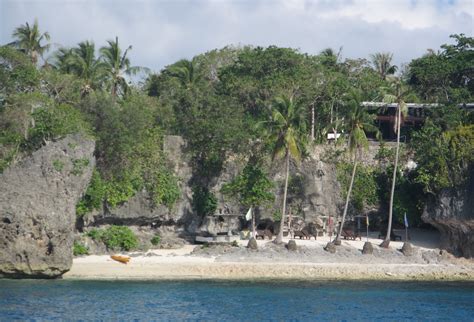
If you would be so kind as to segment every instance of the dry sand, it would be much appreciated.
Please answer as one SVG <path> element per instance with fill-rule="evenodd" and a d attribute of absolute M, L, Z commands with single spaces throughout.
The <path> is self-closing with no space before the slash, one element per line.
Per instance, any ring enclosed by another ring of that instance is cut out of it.
<path fill-rule="evenodd" d="M 439 241 L 431 235 L 414 234 L 411 242 L 416 246 L 416 255 L 406 257 L 398 250 L 403 246 L 403 242 L 392 242 L 390 249 L 380 249 L 377 245 L 382 241 L 372 238 L 368 239 L 374 246 L 374 255 L 360 254 L 366 238 L 361 241 L 344 241 L 334 255 L 322 250 L 329 240 L 326 236 L 317 240 L 296 240 L 298 247 L 297 252 L 290 252 L 283 246 L 277 246 L 268 241 L 258 241 L 259 247 L 258 251 L 252 251 L 245 248 L 247 241 L 240 241 L 241 247 L 223 246 L 204 247 L 186 244 L 183 248 L 168 250 L 151 250 L 145 253 L 131 253 L 132 258 L 129 264 L 122 264 L 113 260 L 107 255 L 75 258 L 71 270 L 62 277 L 66 279 L 151 279 L 155 280 L 178 279 L 301 279 L 305 280 L 328 279 L 352 279 L 417 280 L 467 280 L 474 281 L 474 260 L 459 259 L 445 253 L 441 254 L 436 247 Z"/>

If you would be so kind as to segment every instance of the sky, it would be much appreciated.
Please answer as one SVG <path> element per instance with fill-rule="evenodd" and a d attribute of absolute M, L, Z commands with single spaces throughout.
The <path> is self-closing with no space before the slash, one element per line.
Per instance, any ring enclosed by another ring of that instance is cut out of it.
<path fill-rule="evenodd" d="M 469 36 L 474 35 L 474 0 L 250 0 L 82 0 L 0 0 L 0 44 L 11 42 L 13 30 L 22 24 L 38 19 L 40 30 L 50 32 L 54 50 L 62 46 L 73 46 L 84 40 L 93 40 L 97 47 L 105 45 L 105 41 L 118 36 L 123 48 L 129 45 L 133 46 L 130 56 L 133 65 L 145 66 L 154 71 L 159 71 L 165 66 L 183 58 L 189 59 L 198 54 L 228 45 L 280 46 L 296 48 L 305 53 L 316 54 L 328 47 L 338 50 L 342 46 L 342 58 L 368 58 L 375 52 L 392 52 L 395 64 L 400 65 L 424 54 L 428 48 L 438 50 L 441 44 L 452 43 L 448 35 L 463 33 Z"/>

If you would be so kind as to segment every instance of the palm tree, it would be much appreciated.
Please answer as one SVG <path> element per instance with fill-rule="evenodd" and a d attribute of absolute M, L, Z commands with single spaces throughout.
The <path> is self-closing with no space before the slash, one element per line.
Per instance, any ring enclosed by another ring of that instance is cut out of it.
<path fill-rule="evenodd" d="M 38 61 L 38 57 L 42 57 L 45 51 L 49 50 L 50 44 L 41 44 L 43 40 L 50 41 L 50 36 L 48 32 L 42 33 L 39 30 L 38 23 L 36 19 L 35 20 L 33 26 L 30 26 L 28 22 L 27 22 L 14 30 L 13 35 L 17 40 L 12 44 L 21 50 L 30 57 L 33 64 L 36 65 Z"/>
<path fill-rule="evenodd" d="M 96 60 L 95 51 L 95 47 L 94 42 L 84 41 L 79 43 L 77 47 L 72 49 L 72 53 L 69 59 L 69 64 L 72 71 L 75 74 L 85 82 L 81 90 L 84 95 L 85 94 L 98 87 L 100 79 L 105 75 L 105 64 L 97 58 Z"/>
<path fill-rule="evenodd" d="M 123 54 L 118 42 L 118 36 L 114 40 L 107 40 L 108 46 L 100 48 L 101 57 L 105 70 L 105 75 L 110 84 L 112 97 L 118 96 L 120 90 L 124 95 L 128 90 L 128 85 L 124 75 L 131 76 L 136 74 L 145 68 L 135 66 L 131 66 L 130 61 L 127 55 L 132 46 L 130 46 L 123 52 Z"/>
<path fill-rule="evenodd" d="M 371 54 L 372 63 L 375 69 L 382 79 L 385 80 L 388 75 L 391 75 L 395 73 L 397 69 L 397 65 L 391 65 L 393 54 L 387 52 L 385 53 L 376 53 L 372 55 Z"/>
<path fill-rule="evenodd" d="M 64 73 L 68 74 L 72 72 L 71 64 L 70 63 L 71 57 L 73 54 L 73 50 L 70 48 L 61 47 L 54 53 L 53 58 L 54 60 L 52 64 L 55 69 L 63 73 Z"/>
<path fill-rule="evenodd" d="M 384 94 L 384 101 L 387 103 L 396 103 L 397 107 L 394 128 L 397 134 L 397 139 L 396 152 L 394 164 L 390 200 L 389 209 L 389 215 L 388 222 L 387 233 L 384 240 L 380 246 L 388 249 L 390 242 L 390 238 L 392 227 L 393 207 L 394 193 L 395 189 L 396 177 L 398 166 L 399 153 L 400 143 L 400 132 L 401 122 L 403 121 L 402 116 L 405 117 L 407 113 L 407 106 L 404 100 L 406 93 L 399 78 L 395 78 L 391 80 L 391 89 L 396 94 Z"/>
<path fill-rule="evenodd" d="M 178 79 L 184 87 L 189 88 L 200 78 L 197 72 L 196 66 L 193 60 L 182 59 L 171 66 L 167 70 L 168 74 Z"/>
<path fill-rule="evenodd" d="M 301 157 L 305 144 L 305 132 L 306 126 L 305 121 L 304 108 L 294 102 L 293 97 L 281 96 L 275 99 L 273 106 L 269 138 L 273 145 L 272 160 L 278 157 L 284 156 L 285 160 L 285 181 L 283 202 L 282 209 L 282 216 L 280 224 L 280 230 L 274 243 L 281 243 L 283 238 L 283 231 L 285 219 L 289 173 L 289 166 L 291 157 L 298 161 Z"/>
<path fill-rule="evenodd" d="M 334 244 L 338 245 L 342 244 L 340 240 L 347 213 L 350 198 L 357 168 L 359 155 L 362 149 L 367 149 L 368 145 L 368 141 L 366 135 L 366 131 L 378 133 L 378 129 L 372 124 L 373 118 L 368 114 L 366 109 L 362 106 L 359 93 L 354 91 L 351 95 L 349 102 L 350 111 L 347 119 L 348 127 L 348 142 L 349 150 L 352 155 L 353 161 L 353 166 L 350 184 L 348 190 L 346 198 L 345 205 L 341 222 Z"/>

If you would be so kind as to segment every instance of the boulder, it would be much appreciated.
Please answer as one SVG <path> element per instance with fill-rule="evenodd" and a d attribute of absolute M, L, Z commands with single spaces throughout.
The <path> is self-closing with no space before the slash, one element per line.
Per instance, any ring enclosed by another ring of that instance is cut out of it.
<path fill-rule="evenodd" d="M 32 154 L 19 163 L 5 170 L 0 176 L 0 276 L 10 277 L 51 278 L 59 276 L 70 269 L 73 256 L 72 252 L 74 237 L 74 230 L 76 219 L 76 205 L 87 187 L 90 180 L 95 163 L 93 155 L 95 144 L 91 139 L 78 135 L 73 135 L 56 142 L 50 143 Z"/>
<path fill-rule="evenodd" d="M 415 254 L 415 250 L 411 243 L 407 242 L 405 242 L 402 247 L 401 252 L 406 256 L 411 256 Z"/>
<path fill-rule="evenodd" d="M 286 245 L 288 246 L 286 246 L 289 251 L 297 251 L 297 245 L 295 240 L 289 240 L 288 244 Z"/>
<path fill-rule="evenodd" d="M 362 254 L 373 254 L 373 247 L 372 243 L 368 242 L 365 242 L 362 250 Z"/>
<path fill-rule="evenodd" d="M 258 249 L 258 245 L 256 240 L 253 236 L 249 241 L 247 247 L 248 248 L 252 250 L 256 250 Z"/>

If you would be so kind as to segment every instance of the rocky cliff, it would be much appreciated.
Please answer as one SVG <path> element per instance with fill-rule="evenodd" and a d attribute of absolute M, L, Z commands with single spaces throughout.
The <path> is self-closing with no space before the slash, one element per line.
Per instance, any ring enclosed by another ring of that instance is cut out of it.
<path fill-rule="evenodd" d="M 240 158 L 230 158 L 226 161 L 224 169 L 220 175 L 212 181 L 211 190 L 215 195 L 218 202 L 215 215 L 208 218 L 199 218 L 195 215 L 191 205 L 192 193 L 189 182 L 192 175 L 189 158 L 185 153 L 186 145 L 181 137 L 173 136 L 165 137 L 164 149 L 175 173 L 179 178 L 180 182 L 181 197 L 171 210 L 161 206 L 153 207 L 145 192 L 139 193 L 124 204 L 118 207 L 110 209 L 105 208 L 101 211 L 89 215 L 86 220 L 86 226 L 95 226 L 105 224 L 112 224 L 172 226 L 188 234 L 205 233 L 215 234 L 232 230 L 240 230 L 242 222 L 236 219 L 236 215 L 243 215 L 248 210 L 241 208 L 236 201 L 222 195 L 221 190 L 222 186 L 233 179 L 241 171 L 245 164 Z M 297 213 L 304 217 L 307 222 L 312 221 L 321 216 L 334 216 L 339 215 L 342 204 L 340 186 L 337 180 L 335 166 L 327 157 L 333 147 L 327 146 L 315 146 L 308 158 L 299 163 L 292 162 L 290 171 L 294 181 L 294 191 L 289 194 L 293 215 Z M 282 164 L 274 163 L 270 177 L 275 184 L 275 193 L 276 197 L 274 205 L 256 210 L 259 220 L 273 219 L 273 213 L 281 207 L 284 176 L 282 172 Z"/>
<path fill-rule="evenodd" d="M 459 189 L 447 189 L 442 191 L 428 202 L 423 212 L 422 219 L 435 227 L 441 232 L 441 239 L 442 247 L 456 255 L 468 258 L 474 257 L 474 171 L 471 171 L 471 178 L 466 186 Z"/>
<path fill-rule="evenodd" d="M 82 136 L 77 135 L 67 137 L 60 141 L 48 144 L 19 163 L 5 170 L 0 176 L 0 276 L 19 277 L 56 277 L 69 270 L 72 263 L 72 254 L 75 220 L 76 222 L 75 205 L 85 190 L 90 180 L 95 161 L 93 154 L 95 145 L 93 141 Z"/>

